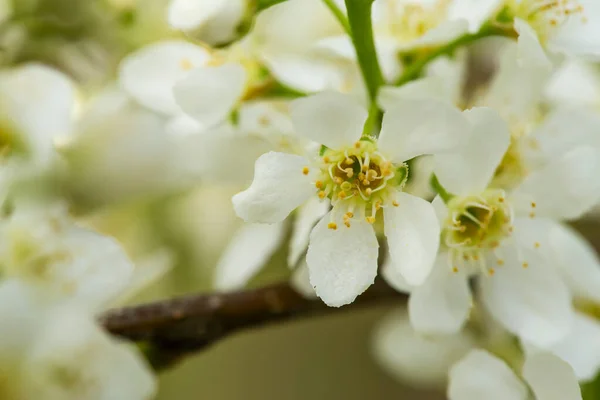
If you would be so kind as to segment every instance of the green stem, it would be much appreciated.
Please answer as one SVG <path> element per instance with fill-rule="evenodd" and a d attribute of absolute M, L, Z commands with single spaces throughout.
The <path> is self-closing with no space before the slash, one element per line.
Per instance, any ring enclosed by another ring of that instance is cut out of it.
<path fill-rule="evenodd" d="M 442 199 L 444 203 L 448 203 L 454 196 L 447 191 L 441 184 L 435 174 L 432 174 L 431 178 L 430 179 L 430 183 L 432 187 Z"/>
<path fill-rule="evenodd" d="M 371 7 L 374 0 L 345 0 L 347 11 L 349 24 L 351 31 L 352 41 L 355 48 L 362 75 L 369 94 L 370 102 L 376 105 L 377 94 L 380 87 L 384 81 L 378 61 L 373 35 L 371 16 Z"/>
<path fill-rule="evenodd" d="M 350 26 L 348 20 L 346 16 L 343 12 L 337 5 L 334 0 L 323 0 L 324 4 L 327 6 L 343 28 L 347 34 L 351 36 L 351 31 Z"/>
<path fill-rule="evenodd" d="M 440 47 L 420 58 L 408 66 L 394 84 L 396 86 L 401 86 L 420 77 L 425 67 L 432 61 L 441 56 L 452 54 L 458 48 L 485 37 L 494 36 L 514 37 L 515 33 L 506 29 L 488 24 L 482 26 L 478 32 L 466 34 L 459 37 L 445 45 Z"/>

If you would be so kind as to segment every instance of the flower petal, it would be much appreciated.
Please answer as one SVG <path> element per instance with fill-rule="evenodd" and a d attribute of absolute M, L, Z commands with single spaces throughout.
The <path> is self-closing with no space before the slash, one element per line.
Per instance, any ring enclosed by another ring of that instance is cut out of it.
<path fill-rule="evenodd" d="M 303 206 L 299 207 L 293 226 L 290 242 L 290 247 L 287 260 L 288 266 L 294 268 L 306 250 L 309 242 L 310 233 L 315 225 L 329 210 L 329 202 L 325 201 L 320 201 L 316 196 L 310 198 Z"/>
<path fill-rule="evenodd" d="M 483 350 L 472 350 L 469 354 L 451 368 L 449 374 L 448 400 L 479 400 L 483 399 L 490 400 L 526 400 L 528 396 L 527 388 L 504 362 Z"/>
<path fill-rule="evenodd" d="M 315 299 L 318 297 L 315 291 L 310 282 L 309 272 L 308 267 L 304 259 L 293 272 L 289 282 L 291 287 L 297 292 L 307 299 Z"/>
<path fill-rule="evenodd" d="M 239 229 L 231 240 L 220 259 L 215 269 L 214 285 L 217 290 L 234 290 L 243 288 L 258 271 L 263 267 L 273 254 L 279 247 L 284 237 L 285 223 L 278 223 L 276 224 L 246 224 Z"/>
<path fill-rule="evenodd" d="M 578 380 L 583 381 L 590 381 L 594 379 L 600 369 L 600 323 L 596 320 L 581 313 L 576 313 L 573 326 L 569 334 L 561 341 L 547 349 L 571 365 Z"/>
<path fill-rule="evenodd" d="M 515 211 L 527 214 L 534 211 L 535 215 L 559 219 L 574 219 L 580 216 L 596 204 L 600 198 L 600 180 L 596 179 L 597 172 L 600 168 L 600 151 L 589 146 L 581 146 L 570 151 L 557 160 L 536 171 L 527 177 L 523 183 L 515 189 L 512 197 Z"/>
<path fill-rule="evenodd" d="M 387 256 L 381 268 L 381 275 L 388 285 L 389 285 L 399 292 L 402 293 L 409 294 L 416 287 L 409 284 L 399 271 L 395 268 L 391 260 L 391 257 Z"/>
<path fill-rule="evenodd" d="M 324 92 L 319 94 L 296 100 L 291 104 L 291 115 L 294 126 L 298 134 L 333 149 L 339 149 L 351 145 L 356 141 L 360 139 L 368 114 L 366 110 L 349 96 L 334 92 Z"/>
<path fill-rule="evenodd" d="M 169 5 L 167 15 L 170 26 L 176 29 L 187 30 L 192 30 L 197 28 L 211 19 L 224 7 L 227 0 L 172 0 Z"/>
<path fill-rule="evenodd" d="M 374 351 L 377 361 L 388 371 L 403 381 L 415 385 L 429 389 L 433 386 L 442 386 L 446 381 L 448 371 L 452 365 L 465 355 L 474 345 L 475 340 L 467 331 L 459 334 L 433 338 L 429 338 L 418 334 L 412 328 L 404 311 L 395 311 L 386 316 L 375 332 Z"/>
<path fill-rule="evenodd" d="M 600 261 L 595 250 L 587 241 L 584 237 L 573 229 L 566 225 L 554 222 L 548 231 L 549 233 L 549 245 L 547 250 L 553 262 L 558 268 L 564 280 L 574 296 L 598 302 L 600 302 Z"/>
<path fill-rule="evenodd" d="M 215 125 L 223 120 L 232 112 L 234 107 L 245 93 L 246 71 L 239 63 L 229 63 L 216 67 L 203 67 L 194 69 L 184 78 L 176 83 L 173 89 L 174 96 L 179 106 L 188 114 L 193 117 L 205 126 Z"/>
<path fill-rule="evenodd" d="M 176 82 L 185 76 L 193 68 L 205 65 L 211 56 L 206 49 L 184 41 L 176 40 L 171 40 L 149 45 L 127 56 L 121 63 L 119 73 L 120 84 L 127 92 L 141 104 L 155 111 L 169 115 L 174 115 L 180 112 L 173 95 L 173 88 Z"/>
<path fill-rule="evenodd" d="M 377 271 L 378 243 L 372 226 L 364 220 L 353 221 L 351 227 L 345 227 L 341 220 L 337 221 L 338 229 L 334 230 L 328 228 L 331 218 L 331 211 L 316 225 L 311 234 L 309 247 L 306 259 L 308 265 L 311 285 L 315 288 L 317 295 L 329 306 L 338 307 L 353 302 L 355 298 L 367 289 L 374 281 Z"/>
<path fill-rule="evenodd" d="M 439 335 L 459 332 L 466 321 L 470 311 L 472 302 L 466 271 L 460 270 L 455 274 L 447 263 L 447 255 L 443 253 L 437 258 L 436 263 L 428 279 L 421 285 L 414 288 L 410 296 L 408 306 L 411 324 L 416 331 L 428 335 Z"/>
<path fill-rule="evenodd" d="M 242 218 L 248 222 L 273 223 L 282 221 L 289 213 L 307 200 L 316 191 L 311 183 L 310 173 L 305 175 L 302 170 L 310 164 L 306 158 L 300 156 L 274 152 L 270 152 L 261 156 L 256 162 L 254 179 L 250 187 L 245 191 L 237 194 L 232 199 L 235 211 Z"/>
<path fill-rule="evenodd" d="M 514 24 L 515 29 L 519 35 L 517 43 L 518 45 L 518 59 L 521 66 L 532 66 L 547 69 L 551 69 L 552 65 L 545 52 L 534 29 L 526 22 L 522 19 L 516 18 Z"/>
<path fill-rule="evenodd" d="M 429 202 L 415 196 L 400 192 L 396 196 L 399 207 L 389 207 L 384 210 L 384 231 L 387 238 L 391 259 L 395 269 L 400 272 L 409 284 L 416 285 L 423 283 L 431 271 L 439 248 L 440 226 L 433 207 Z"/>
<path fill-rule="evenodd" d="M 595 61 L 600 60 L 600 31 L 599 27 L 600 13 L 600 4 L 594 0 L 579 0 L 577 4 L 583 11 L 579 14 L 576 13 L 557 28 L 555 34 L 550 37 L 548 41 L 548 46 L 551 50 L 573 56 L 584 58 Z"/>
<path fill-rule="evenodd" d="M 467 137 L 469 130 L 469 124 L 460 111 L 454 107 L 441 100 L 431 99 L 398 99 L 394 105 L 389 107 L 383 117 L 382 128 L 378 142 L 379 148 L 395 162 L 405 161 L 423 154 L 435 154 L 451 150 L 461 145 Z"/>
<path fill-rule="evenodd" d="M 467 142 L 461 147 L 455 151 L 447 154 L 440 154 L 435 156 L 436 169 L 436 175 L 442 185 L 451 193 L 463 196 L 481 192 L 488 186 L 510 143 L 510 132 L 506 123 L 494 109 L 484 107 L 465 110 L 464 114 L 471 124 L 471 133 Z"/>
<path fill-rule="evenodd" d="M 455 0 L 450 3 L 448 11 L 448 19 L 462 19 L 467 20 L 470 34 L 478 31 L 484 22 L 486 22 L 498 8 L 502 4 L 502 0 Z"/>
<path fill-rule="evenodd" d="M 573 370 L 568 363 L 553 355 L 548 353 L 539 353 L 526 358 L 523 368 L 523 376 L 533 391 L 537 400 L 582 400 L 581 391 Z"/>
<path fill-rule="evenodd" d="M 557 273 L 547 265 L 547 260 L 538 253 L 527 248 L 518 248 L 508 245 L 497 250 L 498 255 L 504 262 L 504 266 L 496 268 L 494 276 L 484 277 L 480 280 L 482 300 L 496 320 L 502 323 L 507 330 L 525 340 L 538 346 L 545 347 L 558 342 L 567 334 L 571 326 L 573 314 L 569 292 Z"/>
<path fill-rule="evenodd" d="M 75 103 L 75 88 L 73 82 L 65 75 L 51 68 L 38 64 L 27 64 L 21 67 L 5 70 L 0 73 L 0 128 L 5 134 L 14 135 L 16 138 L 9 138 L 21 143 L 25 146 L 25 150 L 33 153 L 36 160 L 45 161 L 54 151 L 53 141 L 56 137 L 71 134 L 72 115 Z"/>

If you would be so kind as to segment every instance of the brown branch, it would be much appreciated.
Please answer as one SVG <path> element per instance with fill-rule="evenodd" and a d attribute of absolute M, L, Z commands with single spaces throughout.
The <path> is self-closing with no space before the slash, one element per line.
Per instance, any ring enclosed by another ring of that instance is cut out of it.
<path fill-rule="evenodd" d="M 276 284 L 259 289 L 203 295 L 193 295 L 147 304 L 108 311 L 101 317 L 101 321 L 106 329 L 114 335 L 141 343 L 150 361 L 156 369 L 164 368 L 184 356 L 200 350 L 234 332 L 311 315 L 336 313 L 364 305 L 396 299 L 404 299 L 402 295 L 378 279 L 374 285 L 362 295 L 351 305 L 340 308 L 330 308 L 317 299 L 313 300 L 307 299 L 297 293 L 286 283 Z"/>

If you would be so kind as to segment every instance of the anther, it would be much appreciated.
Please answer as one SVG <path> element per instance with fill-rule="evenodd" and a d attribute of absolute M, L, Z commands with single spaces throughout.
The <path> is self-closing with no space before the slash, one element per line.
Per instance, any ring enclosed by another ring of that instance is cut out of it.
<path fill-rule="evenodd" d="M 338 195 L 338 198 L 342 199 L 342 200 L 346 198 L 347 196 L 346 192 L 344 191 L 340 191 Z"/>
<path fill-rule="evenodd" d="M 535 242 L 534 245 L 535 248 L 540 248 L 541 244 L 539 242 Z"/>
<path fill-rule="evenodd" d="M 497 265 L 502 266 L 504 265 L 504 260 L 502 259 L 497 259 Z"/>
<path fill-rule="evenodd" d="M 531 202 L 531 206 L 532 208 L 536 208 L 537 205 L 536 202 Z"/>
<path fill-rule="evenodd" d="M 366 221 L 371 224 L 375 223 L 376 222 L 376 218 L 373 216 L 368 216 L 370 217 L 366 217 Z"/>
<path fill-rule="evenodd" d="M 323 186 L 323 182 L 321 181 L 317 181 L 315 182 L 315 186 L 317 189 L 321 189 Z"/>
<path fill-rule="evenodd" d="M 337 229 L 337 224 L 334 222 L 330 222 L 327 227 L 330 229 L 335 230 Z"/>
<path fill-rule="evenodd" d="M 345 222 L 344 220 L 344 225 L 348 228 L 352 227 L 351 226 L 350 222 L 347 220 Z"/>
<path fill-rule="evenodd" d="M 369 196 L 372 194 L 372 190 L 371 188 L 367 188 L 365 191 L 365 193 L 368 197 Z"/>
<path fill-rule="evenodd" d="M 354 173 L 353 169 L 351 168 L 347 168 L 344 170 L 348 178 L 352 178 L 352 177 Z"/>
<path fill-rule="evenodd" d="M 360 149 L 361 145 L 360 141 L 356 141 L 358 142 L 355 142 L 354 146 L 356 149 Z"/>
<path fill-rule="evenodd" d="M 354 163 L 354 159 L 350 158 L 348 158 L 345 160 L 345 164 L 348 165 L 352 165 Z"/>
<path fill-rule="evenodd" d="M 535 218 L 536 215 L 535 212 L 530 212 L 529 215 L 530 218 Z"/>
<path fill-rule="evenodd" d="M 459 269 L 455 266 L 452 268 L 452 270 L 454 273 L 458 273 Z"/>
<path fill-rule="evenodd" d="M 323 159 L 324 162 L 326 163 L 330 163 L 330 158 L 328 156 L 324 156 Z"/>
<path fill-rule="evenodd" d="M 302 172 L 304 175 L 308 175 L 309 173 L 309 169 L 308 167 L 304 167 L 302 170 Z"/>
<path fill-rule="evenodd" d="M 323 191 L 319 191 L 318 193 L 318 197 L 321 199 L 324 199 L 326 195 L 327 194 Z"/>
<path fill-rule="evenodd" d="M 395 199 L 393 202 L 392 200 L 392 204 L 394 207 L 398 207 L 399 205 L 399 204 Z"/>
<path fill-rule="evenodd" d="M 528 262 L 523 262 L 522 265 L 523 268 L 528 268 L 529 265 Z"/>
<path fill-rule="evenodd" d="M 488 271 L 489 275 L 492 276 L 495 274 L 495 270 L 494 268 L 490 268 Z"/>

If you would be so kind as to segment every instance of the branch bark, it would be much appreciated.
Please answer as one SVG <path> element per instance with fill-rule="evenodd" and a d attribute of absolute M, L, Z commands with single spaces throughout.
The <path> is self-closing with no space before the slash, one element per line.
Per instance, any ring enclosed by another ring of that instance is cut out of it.
<path fill-rule="evenodd" d="M 100 321 L 109 332 L 119 337 L 138 342 L 155 369 L 159 370 L 168 367 L 185 356 L 201 350 L 221 339 L 235 332 L 308 316 L 332 314 L 374 303 L 405 299 L 402 295 L 379 279 L 372 287 L 360 296 L 353 304 L 340 308 L 330 308 L 317 299 L 307 299 L 293 290 L 289 283 L 280 283 L 257 289 L 226 293 L 217 293 L 204 295 L 193 295 L 126 308 L 111 310 L 100 317 Z"/>

